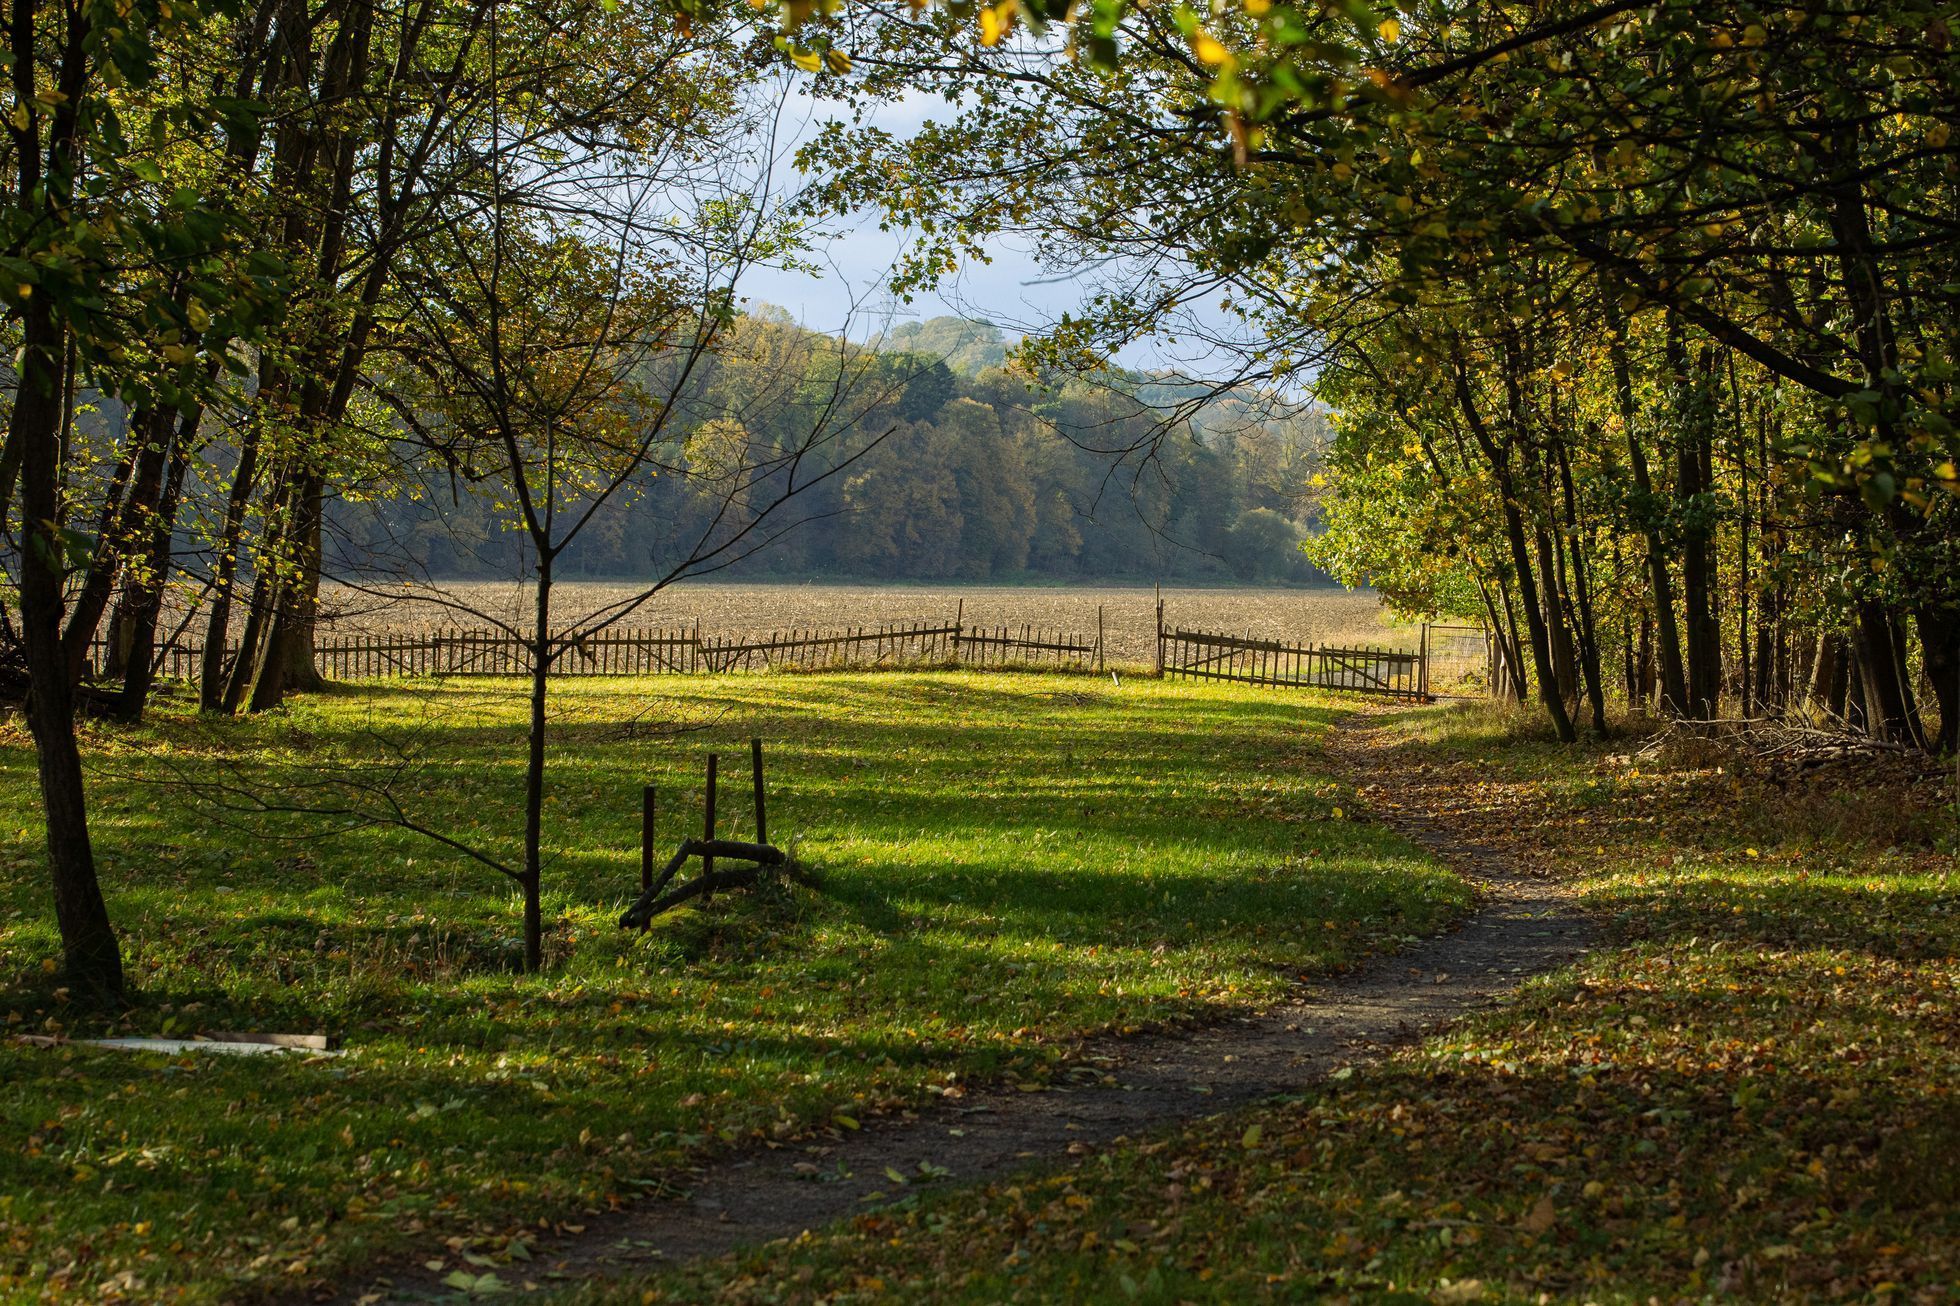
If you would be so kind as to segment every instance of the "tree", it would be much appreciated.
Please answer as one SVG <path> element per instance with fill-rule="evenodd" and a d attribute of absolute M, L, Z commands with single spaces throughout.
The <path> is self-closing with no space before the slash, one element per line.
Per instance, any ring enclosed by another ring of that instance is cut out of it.
<path fill-rule="evenodd" d="M 72 645 L 62 637 L 71 571 L 83 573 L 78 605 L 94 603 L 100 553 L 126 541 L 142 524 L 119 511 L 103 515 L 112 528 L 93 536 L 76 529 L 62 495 L 74 443 L 76 393 L 85 383 L 118 397 L 143 419 L 125 467 L 147 487 L 161 466 L 154 445 L 179 412 L 194 406 L 235 345 L 269 317 L 276 290 L 268 265 L 235 257 L 244 233 L 228 212 L 193 187 L 164 190 L 165 175 L 133 142 L 160 136 L 174 120 L 209 126 L 209 107 L 151 113 L 136 93 L 156 83 L 160 46 L 196 40 L 205 16 L 194 6 L 73 2 L 53 5 L 21 0 L 9 25 L 11 185 L 0 210 L 0 293 L 19 341 L 12 406 L 0 455 L 0 527 L 16 543 L 26 712 L 35 743 L 47 828 L 50 870 L 68 980 L 89 996 L 115 1000 L 124 988 L 119 950 L 97 878 L 74 724 L 78 700 Z M 8 514 L 18 487 L 19 535 L 13 536 Z"/>
<path fill-rule="evenodd" d="M 1061 366 L 1097 367 L 1119 345 L 1159 328 L 1195 334 L 1248 370 L 1423 390 L 1422 369 L 1463 367 L 1453 415 L 1432 403 L 1426 423 L 1460 422 L 1497 484 L 1510 542 L 1479 577 L 1542 634 L 1541 697 L 1556 722 L 1581 695 L 1601 718 L 1603 597 L 1616 591 L 1635 525 L 1650 574 L 1640 625 L 1659 639 L 1668 707 L 1707 716 L 1762 663 L 1741 637 L 1743 613 L 1777 613 L 1769 657 L 1788 639 L 1792 608 L 1762 587 L 1763 539 L 1802 530 L 1838 578 L 1825 620 L 1846 630 L 1869 730 L 1908 743 L 1924 737 L 1907 671 L 1915 654 L 1929 668 L 1947 740 L 1960 713 L 1953 583 L 1928 565 L 1949 547 L 1957 491 L 1949 335 L 1939 324 L 1952 304 L 1955 68 L 1945 21 L 1924 3 L 1761 12 L 1743 5 L 1609 3 L 1594 5 L 1445 5 L 1410 13 L 1289 6 L 1098 10 L 1073 62 L 1058 37 L 964 40 L 952 17 L 891 15 L 855 30 L 879 49 L 873 94 L 948 93 L 980 81 L 988 96 L 907 139 L 838 129 L 818 146 L 843 192 L 927 230 L 902 284 L 909 291 L 1006 231 L 1031 239 L 1056 267 L 1094 271 L 1100 293 L 1023 352 Z M 1637 488 L 1630 521 L 1590 477 L 1612 475 L 1627 448 Z M 1187 311 L 1222 300 L 1246 330 L 1229 334 Z M 1597 358 L 1603 341 L 1656 348 L 1637 363 Z M 1623 371 L 1618 393 L 1590 383 Z M 1458 346 L 1433 329 L 1454 320 Z"/>

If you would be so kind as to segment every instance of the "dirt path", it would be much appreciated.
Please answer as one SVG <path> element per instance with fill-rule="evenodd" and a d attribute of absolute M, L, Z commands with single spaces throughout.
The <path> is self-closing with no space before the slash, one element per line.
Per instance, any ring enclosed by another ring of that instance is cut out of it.
<path fill-rule="evenodd" d="M 1137 1135 L 1302 1088 L 1344 1062 L 1375 1056 L 1499 998 L 1528 976 L 1571 960 L 1586 945 L 1588 924 L 1559 881 L 1518 863 L 1490 843 L 1458 838 L 1443 827 L 1449 796 L 1422 775 L 1377 767 L 1381 741 L 1365 713 L 1331 737 L 1327 751 L 1362 792 L 1369 816 L 1399 830 L 1479 886 L 1485 900 L 1456 930 L 1301 990 L 1296 998 L 1272 1009 L 1204 1028 L 1092 1043 L 1076 1074 L 1083 1083 L 1039 1092 L 985 1091 L 875 1122 L 835 1140 L 738 1152 L 703 1167 L 685 1198 L 648 1201 L 619 1214 L 594 1217 L 581 1234 L 537 1245 L 528 1276 L 540 1283 L 631 1275 L 657 1263 L 713 1255 L 815 1228 L 923 1189 L 895 1184 L 886 1171 L 917 1177 L 921 1162 L 948 1172 L 931 1187 L 980 1182 L 1032 1163 L 1066 1159 Z M 332 1301 L 370 1303 L 424 1301 L 450 1295 L 435 1275 L 411 1268 L 343 1290 Z"/>

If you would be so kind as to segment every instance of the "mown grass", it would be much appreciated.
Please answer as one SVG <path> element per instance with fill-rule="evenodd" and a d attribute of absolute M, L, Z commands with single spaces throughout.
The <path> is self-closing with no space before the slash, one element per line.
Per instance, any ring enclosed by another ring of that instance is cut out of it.
<path fill-rule="evenodd" d="M 1473 714 L 1413 713 L 1387 763 L 1426 771 L 1466 825 L 1573 875 L 1600 919 L 1604 945 L 1580 964 L 1531 984 L 1513 1004 L 1307 1095 L 975 1192 L 931 1198 L 781 1247 L 578 1299 L 748 1302 L 1011 1301 L 1657 1302 L 1843 1300 L 1949 1302 L 1960 1296 L 1960 935 L 1952 811 L 1927 789 L 1911 794 L 1889 773 L 1803 779 L 1738 771 L 1715 757 L 1656 763 L 1604 747 L 1560 748 L 1510 720 Z"/>
<path fill-rule="evenodd" d="M 1047 1076 L 1086 1033 L 1203 1016 L 1273 998 L 1296 972 L 1333 968 L 1396 938 L 1439 928 L 1469 902 L 1463 884 L 1392 836 L 1342 816 L 1314 747 L 1335 710 L 1327 700 L 1207 687 L 1030 675 L 894 674 L 570 682 L 557 692 L 547 833 L 548 969 L 535 977 L 513 972 L 517 903 L 494 873 L 398 828 L 319 816 L 258 817 L 211 806 L 209 786 L 372 811 L 379 800 L 341 782 L 387 778 L 414 819 L 516 858 L 522 706 L 509 684 L 371 685 L 308 698 L 267 719 L 212 725 L 170 706 L 139 732 L 95 731 L 87 741 L 98 852 L 138 1000 L 120 1020 L 78 1012 L 56 985 L 30 750 L 23 730 L 0 728 L 0 936 L 0 1018 L 12 1033 L 327 1031 L 345 1038 L 349 1056 L 266 1060 L 0 1044 L 0 1296 L 221 1300 L 326 1278 L 393 1252 L 516 1283 L 535 1221 L 575 1221 L 659 1183 L 687 1160 L 741 1140 L 839 1127 L 962 1078 Z M 697 829 L 700 764 L 711 747 L 726 760 L 722 831 L 747 833 L 746 739 L 769 741 L 771 836 L 791 843 L 816 884 L 788 883 L 673 914 L 642 935 L 613 926 L 637 888 L 639 786 L 658 785 L 662 849 Z"/>

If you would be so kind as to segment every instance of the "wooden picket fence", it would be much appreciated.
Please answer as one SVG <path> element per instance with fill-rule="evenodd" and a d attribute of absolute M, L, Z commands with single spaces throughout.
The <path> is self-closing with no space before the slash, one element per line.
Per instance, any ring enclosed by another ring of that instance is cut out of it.
<path fill-rule="evenodd" d="M 560 637 L 552 674 L 570 676 L 616 676 L 948 666 L 982 669 L 1029 667 L 1082 671 L 1100 671 L 1105 665 L 1103 637 L 1023 627 L 969 627 L 961 617 L 950 623 L 910 622 L 830 630 L 789 630 L 762 636 L 704 635 L 698 625 L 690 629 L 616 628 L 577 638 Z M 423 635 L 328 635 L 315 640 L 315 663 L 322 676 L 330 680 L 525 675 L 532 669 L 529 642 L 506 632 L 487 629 L 447 629 Z M 194 644 L 175 643 L 158 652 L 157 669 L 161 675 L 193 681 L 200 675 L 202 648 Z M 100 666 L 107 649 L 99 643 L 93 653 Z"/>
<path fill-rule="evenodd" d="M 831 630 L 792 629 L 763 636 L 704 635 L 700 628 L 619 628 L 560 642 L 552 674 L 564 676 L 628 676 L 917 667 L 1021 668 L 1098 672 L 1106 669 L 1102 609 L 1094 636 L 1025 626 L 984 627 L 965 623 L 963 605 L 953 621 L 896 623 Z M 1359 692 L 1416 700 L 1489 692 L 1491 643 L 1480 627 L 1423 626 L 1418 650 L 1289 642 L 1165 624 L 1162 600 L 1157 603 L 1157 670 L 1165 677 Z M 519 636 L 489 629 L 448 629 L 421 635 L 326 635 L 315 642 L 316 666 L 330 680 L 521 675 L 530 672 L 530 648 Z M 203 650 L 192 644 L 170 644 L 156 655 L 159 675 L 187 680 L 198 678 Z"/>
<path fill-rule="evenodd" d="M 832 632 L 791 630 L 762 637 L 712 637 L 699 641 L 700 656 L 705 670 L 720 673 L 755 670 L 810 670 L 928 665 L 958 661 L 959 623 L 939 625 L 917 622 L 887 624 L 874 627 L 849 627 Z"/>

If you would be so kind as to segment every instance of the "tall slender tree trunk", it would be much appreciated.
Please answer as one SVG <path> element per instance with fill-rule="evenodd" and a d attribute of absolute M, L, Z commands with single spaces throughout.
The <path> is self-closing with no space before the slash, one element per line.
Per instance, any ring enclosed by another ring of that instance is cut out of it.
<path fill-rule="evenodd" d="M 1504 623 L 1497 631 L 1504 657 L 1504 669 L 1507 681 L 1507 697 L 1520 704 L 1528 694 L 1525 678 L 1524 649 L 1517 622 L 1516 606 L 1512 599 L 1508 567 L 1500 565 L 1497 573 Z"/>
<path fill-rule="evenodd" d="M 1655 640 L 1656 623 L 1652 615 L 1643 615 L 1640 624 L 1635 700 L 1642 708 L 1651 708 L 1654 704 L 1658 686 Z"/>
<path fill-rule="evenodd" d="M 153 520 L 145 556 L 131 571 L 122 606 L 127 616 L 127 630 L 118 641 L 125 661 L 116 707 L 117 716 L 128 723 L 142 719 L 153 683 L 156 640 L 172 559 L 172 542 L 201 411 L 186 412 L 179 419 L 163 493 Z"/>
<path fill-rule="evenodd" d="M 1644 445 L 1640 438 L 1624 336 L 1624 324 L 1609 294 L 1609 335 L 1617 405 L 1620 411 L 1646 551 L 1662 709 L 1667 714 L 1679 716 L 1686 712 L 1688 696 L 1667 544 L 1661 529 L 1661 501 L 1654 491 Z"/>
<path fill-rule="evenodd" d="M 120 950 L 98 879 L 88 824 L 84 783 L 75 726 L 75 692 L 61 635 L 65 552 L 57 524 L 60 504 L 60 375 L 64 336 L 43 296 L 30 298 L 23 313 L 18 381 L 8 435 L 21 449 L 19 475 L 23 524 L 19 606 L 30 684 L 25 714 L 35 743 L 53 892 L 67 979 L 86 994 L 99 999 L 119 999 L 125 989 Z"/>
<path fill-rule="evenodd" d="M 265 497 L 259 543 L 256 553 L 252 588 L 238 649 L 224 690 L 223 711 L 234 714 L 252 700 L 265 665 L 270 633 L 290 559 L 285 552 L 291 533 L 293 472 L 288 465 L 273 476 Z"/>
<path fill-rule="evenodd" d="M 95 545 L 82 585 L 73 600 L 63 638 L 72 681 L 79 683 L 126 557 L 138 538 L 146 535 L 145 527 L 161 496 L 174 415 L 167 409 L 149 409 L 132 415 L 127 438 L 128 448 L 104 502 Z"/>
<path fill-rule="evenodd" d="M 1758 606 L 1754 647 L 1754 681 L 1751 693 L 1751 711 L 1758 713 L 1773 713 L 1781 710 L 1783 697 L 1778 688 L 1777 669 L 1784 594 L 1780 582 L 1766 586 L 1761 592 Z M 1772 535 L 1763 537 L 1765 552 L 1773 557 L 1775 547 Z"/>
<path fill-rule="evenodd" d="M 1460 408 L 1498 480 L 1512 565 L 1518 580 L 1517 587 L 1529 633 L 1541 701 L 1553 723 L 1555 732 L 1562 743 L 1576 741 L 1576 733 L 1562 695 L 1553 664 L 1550 636 L 1538 600 L 1525 525 L 1507 452 L 1490 434 L 1475 403 L 1464 372 L 1459 368 L 1456 384 Z"/>
<path fill-rule="evenodd" d="M 1716 573 L 1712 495 L 1712 439 L 1708 388 L 1704 383 L 1711 355 L 1706 349 L 1691 373 L 1678 322 L 1670 316 L 1667 337 L 1667 359 L 1675 397 L 1677 453 L 1676 502 L 1682 525 L 1682 595 L 1686 629 L 1687 716 L 1704 720 L 1714 718 L 1720 698 L 1722 651 L 1713 605 Z"/>
<path fill-rule="evenodd" d="M 211 606 L 207 621 L 200 671 L 200 706 L 205 711 L 226 711 L 226 693 L 230 668 L 226 656 L 240 554 L 244 545 L 244 527 L 258 472 L 260 440 L 256 423 L 248 423 L 244 432 L 217 543 Z"/>
<path fill-rule="evenodd" d="M 1808 697 L 1811 704 L 1822 708 L 1832 720 L 1848 720 L 1850 666 L 1845 637 L 1837 631 L 1824 631 L 1819 635 L 1812 663 L 1812 672 Z"/>
<path fill-rule="evenodd" d="M 1579 678 L 1568 596 L 1560 580 L 1560 552 L 1553 542 L 1550 529 L 1543 522 L 1534 522 L 1530 531 L 1538 577 L 1538 601 L 1543 614 L 1551 653 L 1551 665 L 1559 698 L 1569 705 L 1576 704 L 1579 697 Z"/>
<path fill-rule="evenodd" d="M 237 653 L 232 662 L 222 701 L 222 709 L 227 713 L 236 713 L 245 704 L 253 689 L 262 661 L 263 649 L 276 586 L 274 560 L 262 558 L 255 576 Z"/>
<path fill-rule="evenodd" d="M 541 550 L 537 570 L 538 580 L 531 645 L 532 658 L 528 729 L 525 804 L 525 865 L 521 886 L 524 896 L 523 923 L 526 970 L 533 972 L 542 969 L 542 926 L 541 903 L 542 859 L 542 824 L 546 763 L 548 687 L 551 662 L 551 608 L 554 558 L 548 550 Z"/>
<path fill-rule="evenodd" d="M 111 925 L 94 862 L 75 721 L 76 701 L 62 638 L 66 552 L 61 531 L 64 436 L 68 430 L 71 343 L 49 294 L 33 293 L 20 306 L 13 403 L 1 451 L 15 459 L 21 516 L 18 603 L 29 681 L 25 715 L 35 744 L 53 894 L 67 978 L 80 995 L 103 1001 L 119 1000 L 125 990 L 119 943 Z M 35 0 L 15 0 L 11 11 L 16 59 L 8 72 L 17 115 L 12 135 L 13 202 L 34 205 L 33 219 L 56 231 L 69 227 L 79 166 L 82 101 L 90 92 L 93 19 L 72 12 L 52 70 L 51 86 L 41 86 L 31 55 L 38 18 Z M 56 91 L 52 104 L 40 91 Z"/>
<path fill-rule="evenodd" d="M 290 691 L 318 688 L 322 683 L 314 664 L 313 621 L 318 595 L 323 487 L 321 476 L 311 471 L 299 471 L 293 478 L 291 525 L 286 537 L 291 556 L 275 582 L 270 627 L 251 695 L 250 711 L 262 711 L 278 705 Z"/>
<path fill-rule="evenodd" d="M 1562 441 L 1556 445 L 1556 459 L 1565 512 L 1572 596 L 1576 602 L 1580 664 L 1590 708 L 1594 734 L 1601 739 L 1609 738 L 1598 636 L 1591 599 L 1591 588 L 1585 551 L 1581 546 L 1587 534 L 1581 530 L 1577 497 L 1566 447 Z"/>

